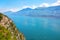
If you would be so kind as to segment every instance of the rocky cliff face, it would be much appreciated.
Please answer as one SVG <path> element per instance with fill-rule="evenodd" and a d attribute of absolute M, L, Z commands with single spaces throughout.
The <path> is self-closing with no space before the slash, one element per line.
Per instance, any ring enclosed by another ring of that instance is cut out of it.
<path fill-rule="evenodd" d="M 6 16 L 0 13 L 0 33 L 1 37 L 0 35 L 0 40 L 25 40 L 25 38 L 23 34 L 18 31 L 15 25 L 12 20 L 11 20 Z"/>

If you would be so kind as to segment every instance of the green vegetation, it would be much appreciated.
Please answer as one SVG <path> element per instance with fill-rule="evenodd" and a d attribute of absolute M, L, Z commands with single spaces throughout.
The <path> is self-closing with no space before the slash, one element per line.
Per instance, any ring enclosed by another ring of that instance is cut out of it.
<path fill-rule="evenodd" d="M 6 29 L 2 26 L 0 24 L 0 40 L 16 40 L 16 37 L 11 38 L 12 34 L 11 36 L 11 32 Z"/>
<path fill-rule="evenodd" d="M 0 13 L 0 40 L 25 40 L 24 35 L 18 31 L 15 25 L 12 20 L 7 17 L 7 16 Z"/>
<path fill-rule="evenodd" d="M 11 38 L 11 33 L 6 29 L 2 26 L 0 24 L 0 40 L 10 40 Z"/>
<path fill-rule="evenodd" d="M 0 22 L 2 18 L 2 14 L 0 12 Z"/>

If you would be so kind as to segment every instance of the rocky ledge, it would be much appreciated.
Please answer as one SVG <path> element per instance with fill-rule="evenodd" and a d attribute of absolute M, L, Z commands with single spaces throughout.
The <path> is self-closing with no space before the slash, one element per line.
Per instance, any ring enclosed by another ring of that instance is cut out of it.
<path fill-rule="evenodd" d="M 25 40 L 25 39 L 24 35 L 20 32 L 18 30 L 12 20 L 7 17 L 7 16 L 0 13 L 0 40 Z"/>

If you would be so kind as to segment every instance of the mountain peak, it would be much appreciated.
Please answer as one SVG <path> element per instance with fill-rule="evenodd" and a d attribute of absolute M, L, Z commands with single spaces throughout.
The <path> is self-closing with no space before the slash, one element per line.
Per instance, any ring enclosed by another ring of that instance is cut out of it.
<path fill-rule="evenodd" d="M 24 8 L 26 9 L 21 9 L 24 10 L 33 10 L 30 8 Z"/>

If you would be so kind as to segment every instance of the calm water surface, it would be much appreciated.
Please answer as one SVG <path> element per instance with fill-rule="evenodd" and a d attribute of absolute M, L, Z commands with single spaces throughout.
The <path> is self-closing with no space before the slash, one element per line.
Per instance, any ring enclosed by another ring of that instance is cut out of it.
<path fill-rule="evenodd" d="M 26 40 L 60 40 L 60 19 L 54 18 L 48 18 L 38 17 L 34 17 L 20 16 L 15 17 L 17 16 L 11 16 L 11 18 L 14 22 L 19 30 L 23 33 L 26 38 Z"/>

